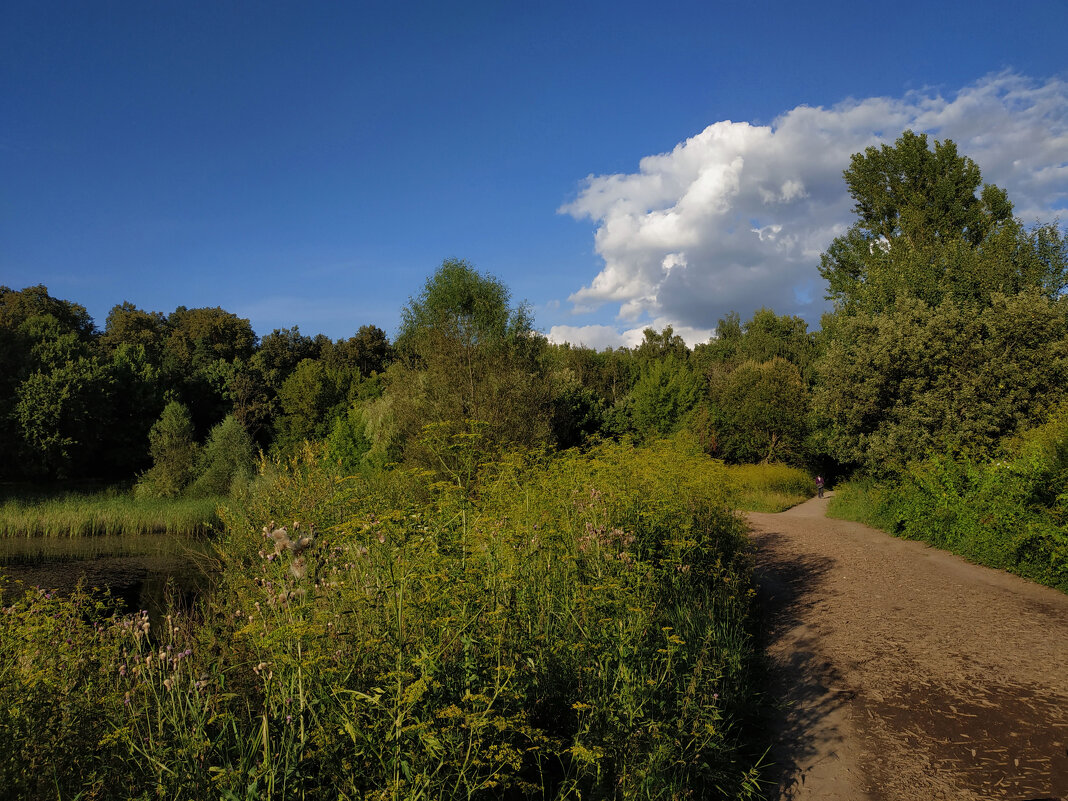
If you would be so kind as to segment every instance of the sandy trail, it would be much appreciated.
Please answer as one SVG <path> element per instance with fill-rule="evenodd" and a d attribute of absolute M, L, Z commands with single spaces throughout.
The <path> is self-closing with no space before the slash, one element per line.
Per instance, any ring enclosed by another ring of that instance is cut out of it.
<path fill-rule="evenodd" d="M 834 801 L 921 799 L 995 799 L 1068 801 L 1068 596 L 1002 572 L 976 566 L 922 544 L 900 540 L 859 524 L 825 518 L 826 500 L 813 499 L 782 514 L 750 514 L 760 593 L 767 611 L 772 692 L 789 703 L 775 720 L 776 742 L 770 757 L 777 765 L 779 789 L 771 798 Z"/>

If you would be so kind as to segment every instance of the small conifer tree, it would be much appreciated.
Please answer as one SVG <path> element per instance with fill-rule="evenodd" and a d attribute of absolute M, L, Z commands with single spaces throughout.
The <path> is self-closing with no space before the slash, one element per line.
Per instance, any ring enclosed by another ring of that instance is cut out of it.
<path fill-rule="evenodd" d="M 193 435 L 193 424 L 187 407 L 176 401 L 171 401 L 164 409 L 160 417 L 152 427 L 149 434 L 150 450 L 154 465 L 141 477 L 137 487 L 138 494 L 160 497 L 175 497 L 183 491 L 192 479 L 198 448 Z"/>

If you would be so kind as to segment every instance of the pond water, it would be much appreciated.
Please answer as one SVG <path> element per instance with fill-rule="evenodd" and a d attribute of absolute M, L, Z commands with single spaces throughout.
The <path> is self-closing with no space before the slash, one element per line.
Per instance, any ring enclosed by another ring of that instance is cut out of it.
<path fill-rule="evenodd" d="M 0 572 L 9 578 L 7 593 L 12 589 L 37 587 L 65 594 L 71 592 L 83 578 L 89 588 L 108 589 L 126 611 L 148 610 L 153 619 L 166 612 L 170 602 L 186 605 L 210 586 L 210 544 L 200 540 L 154 535 L 69 538 L 0 538 Z M 172 597 L 168 597 L 168 581 L 173 585 Z"/>

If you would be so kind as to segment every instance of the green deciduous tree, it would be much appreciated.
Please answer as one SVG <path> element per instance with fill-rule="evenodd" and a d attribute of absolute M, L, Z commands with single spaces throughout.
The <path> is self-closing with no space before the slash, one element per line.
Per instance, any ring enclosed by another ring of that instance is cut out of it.
<path fill-rule="evenodd" d="M 797 366 L 777 356 L 765 362 L 746 361 L 731 370 L 715 373 L 710 387 L 711 411 L 709 423 L 714 433 L 712 454 L 734 463 L 781 462 L 803 462 L 808 406 L 808 393 Z"/>
<path fill-rule="evenodd" d="M 1012 208 L 1003 190 L 982 184 L 978 168 L 950 142 L 936 142 L 932 152 L 925 136 L 907 132 L 894 144 L 855 155 L 845 176 L 859 218 L 847 234 L 834 241 L 821 261 L 836 311 L 823 322 L 828 348 L 818 366 L 814 399 L 815 445 L 840 461 L 860 465 L 873 472 L 891 471 L 929 452 L 947 449 L 986 453 L 1003 437 L 1039 420 L 1064 391 L 1068 303 L 1062 296 L 1068 277 L 1068 248 L 1054 225 L 1028 230 L 1011 216 Z"/>
<path fill-rule="evenodd" d="M 707 375 L 724 368 L 729 370 L 747 361 L 763 363 L 779 357 L 798 367 L 802 375 L 806 375 L 818 352 L 817 339 L 808 330 L 807 323 L 801 317 L 776 315 L 771 309 L 761 308 L 755 312 L 752 318 L 743 324 L 737 312 L 731 312 L 718 322 L 715 336 L 709 342 L 696 346 L 692 355 L 695 369 Z"/>
<path fill-rule="evenodd" d="M 966 449 L 979 454 L 990 452 L 1002 437 L 1039 422 L 1062 397 L 1068 381 L 1068 303 L 1035 292 L 995 296 L 990 305 L 977 311 L 948 299 L 934 308 L 917 299 L 902 299 L 894 310 L 875 315 L 852 315 L 836 321 L 813 401 L 823 421 L 819 436 L 824 448 L 842 462 L 862 464 L 874 473 L 892 470 L 933 451 Z"/>
<path fill-rule="evenodd" d="M 651 362 L 645 369 L 630 395 L 628 404 L 632 423 L 637 432 L 642 435 L 668 435 L 677 430 L 686 414 L 693 409 L 701 395 L 700 382 L 685 362 L 671 356 Z"/>
<path fill-rule="evenodd" d="M 284 453 L 306 440 L 313 441 L 324 439 L 329 433 L 336 418 L 344 413 L 348 404 L 348 395 L 353 376 L 346 371 L 329 368 L 323 361 L 307 359 L 302 361 L 284 382 L 279 393 L 280 414 L 276 422 L 275 447 Z"/>
<path fill-rule="evenodd" d="M 398 436 L 409 457 L 434 465 L 440 460 L 421 445 L 424 426 L 437 425 L 439 434 L 451 425 L 457 433 L 477 429 L 483 446 L 491 450 L 511 446 L 532 446 L 548 443 L 551 435 L 551 389 L 543 362 L 546 341 L 533 330 L 531 316 L 526 306 L 511 307 L 509 291 L 498 279 L 480 274 L 464 261 L 449 260 L 428 280 L 423 292 L 405 307 L 396 346 L 399 360 L 388 372 L 387 400 Z"/>
<path fill-rule="evenodd" d="M 845 235 L 834 240 L 821 260 L 820 272 L 829 283 L 829 294 L 839 310 L 877 312 L 893 307 L 898 297 L 915 297 L 935 306 L 947 297 L 963 303 L 985 303 L 993 293 L 1011 294 L 1034 288 L 1053 298 L 1068 286 L 1068 263 L 1064 243 L 1054 225 L 1040 226 L 1029 233 L 1012 215 L 1012 206 L 1004 191 L 993 185 L 982 185 L 980 171 L 972 160 L 959 154 L 953 141 L 935 142 L 931 151 L 926 135 L 906 131 L 893 146 L 869 147 L 863 154 L 855 154 L 844 176 L 858 219 Z"/>

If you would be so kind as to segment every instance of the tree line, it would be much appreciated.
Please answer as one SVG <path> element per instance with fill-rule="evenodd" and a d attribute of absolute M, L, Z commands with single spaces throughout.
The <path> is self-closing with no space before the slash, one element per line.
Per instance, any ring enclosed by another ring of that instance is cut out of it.
<path fill-rule="evenodd" d="M 823 253 L 820 269 L 834 305 L 815 332 L 802 319 L 761 309 L 745 322 L 734 312 L 719 321 L 714 339 L 690 349 L 672 329 L 648 330 L 638 347 L 598 350 L 546 341 L 525 304 L 514 304 L 506 285 L 463 261 L 446 260 L 405 307 L 395 340 L 367 324 L 346 340 L 304 335 L 295 326 L 258 338 L 247 321 L 217 307 L 148 313 L 126 302 L 113 308 L 100 331 L 80 304 L 51 297 L 44 286 L 0 290 L 0 442 L 11 457 L 0 465 L 5 480 L 140 477 L 146 490 L 168 495 L 196 486 L 221 488 L 255 448 L 276 456 L 292 453 L 305 441 L 319 443 L 344 470 L 357 471 L 401 463 L 421 465 L 455 481 L 506 448 L 570 448 L 603 439 L 691 436 L 710 454 L 730 462 L 779 461 L 829 472 L 891 475 L 936 452 L 991 456 L 1010 437 L 1045 422 L 1064 398 L 1068 366 L 1068 249 L 1056 224 L 1025 226 L 1003 190 L 983 182 L 978 167 L 949 141 L 930 143 L 925 135 L 905 132 L 895 143 L 855 154 L 843 177 L 855 205 L 853 226 Z"/>

